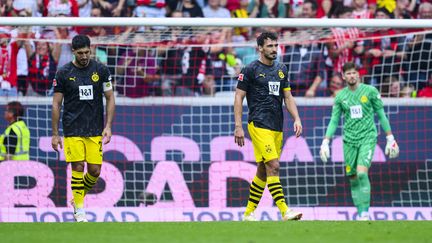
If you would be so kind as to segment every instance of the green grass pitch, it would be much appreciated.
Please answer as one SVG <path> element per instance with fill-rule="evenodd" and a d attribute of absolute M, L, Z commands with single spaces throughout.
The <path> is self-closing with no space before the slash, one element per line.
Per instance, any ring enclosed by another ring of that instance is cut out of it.
<path fill-rule="evenodd" d="M 150 243 L 166 242 L 171 243 L 186 243 L 199 242 L 208 243 L 212 242 L 255 243 L 297 242 L 301 243 L 314 242 L 330 243 L 339 242 L 362 242 L 366 243 L 379 242 L 405 243 L 410 242 L 422 243 L 427 242 L 432 242 L 432 222 L 424 221 L 371 221 L 367 222 L 349 221 L 309 221 L 287 222 L 264 221 L 260 222 L 184 222 L 154 223 L 150 222 L 136 223 L 0 223 L 0 241 L 6 243 L 22 243 L 26 242 L 37 243 L 56 243 L 65 242 L 88 243 L 125 243 L 129 242 Z"/>

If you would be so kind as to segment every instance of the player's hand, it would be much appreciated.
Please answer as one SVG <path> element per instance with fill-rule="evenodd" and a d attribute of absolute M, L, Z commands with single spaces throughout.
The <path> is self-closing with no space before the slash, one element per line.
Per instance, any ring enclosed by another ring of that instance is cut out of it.
<path fill-rule="evenodd" d="M 385 154 L 389 156 L 390 159 L 398 157 L 399 153 L 399 148 L 397 143 L 395 140 L 393 135 L 389 135 L 386 137 L 387 141 L 387 142 L 385 150 Z"/>
<path fill-rule="evenodd" d="M 51 144 L 52 142 L 52 147 L 55 151 L 59 152 L 58 146 L 61 150 L 63 147 L 61 137 L 58 135 L 53 135 L 52 138 Z"/>
<path fill-rule="evenodd" d="M 244 140 L 244 131 L 242 127 L 240 126 L 236 126 L 234 133 L 235 139 L 235 143 L 239 145 L 238 146 L 242 147 L 242 145 L 243 147 L 245 143 Z"/>
<path fill-rule="evenodd" d="M 316 94 L 315 90 L 314 90 L 311 88 L 309 88 L 305 93 L 305 97 L 315 97 L 315 92 Z"/>
<path fill-rule="evenodd" d="M 302 125 L 300 120 L 296 120 L 298 121 L 294 121 L 293 127 L 294 125 L 294 130 L 296 137 L 299 137 L 302 133 Z"/>
<path fill-rule="evenodd" d="M 329 140 L 330 139 L 325 138 L 322 142 L 322 144 L 320 150 L 320 158 L 325 164 L 330 157 Z"/>
<path fill-rule="evenodd" d="M 109 143 L 111 139 L 112 135 L 111 128 L 107 127 L 105 127 L 102 134 L 104 142 L 103 143 L 104 145 Z"/>

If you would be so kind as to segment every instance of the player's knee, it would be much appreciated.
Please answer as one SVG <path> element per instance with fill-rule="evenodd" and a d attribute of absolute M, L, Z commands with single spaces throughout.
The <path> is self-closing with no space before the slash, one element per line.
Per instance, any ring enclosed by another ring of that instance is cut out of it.
<path fill-rule="evenodd" d="M 264 164 L 265 163 L 259 163 L 257 169 L 257 175 L 260 179 L 262 178 L 266 178 L 266 168 Z"/>
<path fill-rule="evenodd" d="M 99 177 L 101 172 L 101 169 L 96 167 L 92 167 L 94 168 L 88 168 L 88 172 L 91 176 L 95 177 Z"/>
<path fill-rule="evenodd" d="M 82 162 L 72 162 L 71 164 L 73 172 L 74 171 L 83 172 L 84 170 L 84 163 Z"/>
<path fill-rule="evenodd" d="M 279 162 L 276 158 L 276 160 L 271 160 L 265 163 L 266 167 L 267 176 L 272 176 L 279 175 L 279 169 L 280 167 Z"/>

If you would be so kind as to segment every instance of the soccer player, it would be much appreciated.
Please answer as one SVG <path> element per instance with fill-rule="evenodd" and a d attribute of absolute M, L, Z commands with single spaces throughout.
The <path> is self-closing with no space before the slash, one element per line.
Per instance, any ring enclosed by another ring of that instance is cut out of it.
<path fill-rule="evenodd" d="M 84 35 L 77 35 L 72 40 L 72 51 L 75 59 L 58 70 L 53 81 L 54 91 L 52 110 L 52 148 L 57 151 L 59 147 L 63 148 L 62 141 L 59 134 L 59 120 L 61 107 L 64 99 L 64 107 L 62 119 L 64 140 L 64 150 L 66 162 L 71 163 L 72 171 L 71 185 L 73 196 L 74 215 L 77 222 L 87 222 L 84 207 L 84 198 L 86 194 L 96 183 L 100 174 L 102 162 L 102 144 L 109 144 L 112 134 L 111 129 L 115 108 L 115 104 L 110 72 L 106 66 L 90 58 L 90 39 Z M 106 100 L 106 123 L 104 128 L 104 114 L 103 94 Z M 87 162 L 87 173 L 84 174 L 84 162 Z"/>
<path fill-rule="evenodd" d="M 8 122 L 8 126 L 5 130 L 0 136 L 0 161 L 7 160 L 29 160 L 30 138 L 30 132 L 26 124 L 22 119 L 24 114 L 24 109 L 21 103 L 17 101 L 12 101 L 7 104 L 4 114 L 4 119 Z"/>
<path fill-rule="evenodd" d="M 343 146 L 346 175 L 349 177 L 351 188 L 352 199 L 358 211 L 359 220 L 369 220 L 369 213 L 371 189 L 368 173 L 370 167 L 377 141 L 377 130 L 374 121 L 374 114 L 377 114 L 382 127 L 386 134 L 387 142 L 385 150 L 385 154 L 392 158 L 396 158 L 399 153 L 399 149 L 391 130 L 389 122 L 385 114 L 382 101 L 379 92 L 375 87 L 361 83 L 359 75 L 354 63 L 348 62 L 343 65 L 343 79 L 347 82 L 347 87 L 338 92 L 335 98 L 331 118 L 324 138 L 320 150 L 320 156 L 323 162 L 327 162 L 330 156 L 329 142 L 337 127 L 341 114 L 344 116 L 343 135 Z"/>
<path fill-rule="evenodd" d="M 283 135 L 283 111 L 282 107 L 284 101 L 288 111 L 294 119 L 294 131 L 297 137 L 301 135 L 302 131 L 302 126 L 296 104 L 290 90 L 290 85 L 288 79 L 288 74 L 286 66 L 276 61 L 278 45 L 276 33 L 264 32 L 257 39 L 258 48 L 260 55 L 259 59 L 251 63 L 243 69 L 239 75 L 237 88 L 235 94 L 234 108 L 235 118 L 235 141 L 240 147 L 244 145 L 244 131 L 242 127 L 242 114 L 244 97 L 246 97 L 249 110 L 248 121 L 248 130 L 252 140 L 257 165 L 258 163 L 256 174 L 250 186 L 250 193 L 243 219 L 245 221 L 257 221 L 253 213 L 257 206 L 262 196 L 265 186 L 267 185 L 275 203 L 280 210 L 283 220 L 298 220 L 302 218 L 302 213 L 289 209 L 286 203 L 279 177 L 279 159 L 281 154 Z"/>

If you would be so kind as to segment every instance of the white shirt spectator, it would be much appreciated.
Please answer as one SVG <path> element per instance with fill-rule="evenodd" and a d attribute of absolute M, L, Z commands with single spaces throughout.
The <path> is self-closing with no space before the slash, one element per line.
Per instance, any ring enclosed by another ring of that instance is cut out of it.
<path fill-rule="evenodd" d="M 13 5 L 13 7 L 17 12 L 24 9 L 29 10 L 31 11 L 32 15 L 32 17 L 40 17 L 42 13 L 38 12 L 38 8 L 37 1 L 21 0 L 14 0 Z"/>
<path fill-rule="evenodd" d="M 231 18 L 230 11 L 223 7 L 221 7 L 221 1 L 219 0 L 209 0 L 207 6 L 203 8 L 203 11 L 204 17 L 209 18 Z"/>
<path fill-rule="evenodd" d="M 217 9 L 216 10 L 209 7 L 210 6 L 205 6 L 203 10 L 204 17 L 209 18 L 231 18 L 230 12 L 225 8 L 220 7 Z"/>
<path fill-rule="evenodd" d="M 91 0 L 78 0 L 78 5 L 81 6 L 84 2 L 85 4 L 81 7 L 79 9 L 79 16 L 82 17 L 89 17 L 91 16 L 92 2 Z"/>

